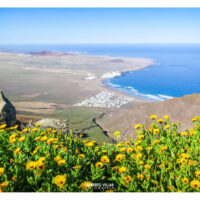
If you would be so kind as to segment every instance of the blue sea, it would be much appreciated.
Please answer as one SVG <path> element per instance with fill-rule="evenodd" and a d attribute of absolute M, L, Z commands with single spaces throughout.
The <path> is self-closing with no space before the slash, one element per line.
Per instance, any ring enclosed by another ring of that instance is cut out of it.
<path fill-rule="evenodd" d="M 128 57 L 149 58 L 153 60 L 156 64 L 140 70 L 136 71 L 123 73 L 121 76 L 105 80 L 104 84 L 109 87 L 119 90 L 121 90 L 131 95 L 154 101 L 159 101 L 194 93 L 200 93 L 200 44 L 196 45 L 188 44 L 176 44 L 170 45 L 162 44 L 147 44 L 149 45 L 139 44 L 101 44 L 91 45 L 83 44 L 81 45 L 0 45 L 0 51 L 17 52 L 21 53 L 36 52 L 44 50 L 66 52 L 73 52 L 82 54 L 115 56 L 120 57 Z"/>

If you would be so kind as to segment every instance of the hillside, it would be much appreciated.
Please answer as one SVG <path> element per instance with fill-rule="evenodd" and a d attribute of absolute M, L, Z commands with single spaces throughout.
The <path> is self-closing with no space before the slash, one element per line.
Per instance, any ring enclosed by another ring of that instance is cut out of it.
<path fill-rule="evenodd" d="M 164 115 L 169 115 L 170 121 L 176 122 L 181 121 L 181 126 L 183 129 L 191 127 L 191 121 L 190 121 L 192 117 L 200 114 L 200 94 L 193 94 L 191 95 L 186 95 L 182 97 L 178 98 L 174 98 L 163 102 L 151 102 L 145 103 L 126 106 L 119 110 L 115 110 L 105 114 L 103 118 L 96 120 L 103 128 L 103 129 L 107 131 L 110 136 L 117 130 L 121 131 L 122 136 L 126 138 L 135 137 L 134 131 L 134 125 L 140 123 L 148 125 L 152 122 L 149 118 L 150 115 L 155 114 L 160 118 L 163 118 Z"/>

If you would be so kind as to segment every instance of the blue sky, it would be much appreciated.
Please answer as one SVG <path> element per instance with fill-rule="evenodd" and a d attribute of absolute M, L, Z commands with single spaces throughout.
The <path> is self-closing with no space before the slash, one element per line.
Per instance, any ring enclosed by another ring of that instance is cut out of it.
<path fill-rule="evenodd" d="M 48 44 L 87 43 L 200 43 L 200 8 L 0 8 L 0 44 Z"/>

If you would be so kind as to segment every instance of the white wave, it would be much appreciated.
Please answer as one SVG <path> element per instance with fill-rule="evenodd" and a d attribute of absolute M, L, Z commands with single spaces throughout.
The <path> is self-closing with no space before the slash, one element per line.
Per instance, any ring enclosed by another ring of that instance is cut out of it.
<path fill-rule="evenodd" d="M 158 96 L 164 99 L 172 99 L 174 97 L 171 96 L 159 94 Z"/>
<path fill-rule="evenodd" d="M 149 94 L 141 94 L 141 97 L 142 95 L 145 99 L 146 98 L 150 100 L 157 101 L 162 101 L 166 100 L 158 96 Z"/>
<path fill-rule="evenodd" d="M 134 88 L 130 86 L 125 87 L 126 91 L 128 89 L 132 95 L 140 97 L 148 100 L 155 101 L 164 101 L 164 100 L 173 98 L 173 97 L 165 95 L 160 95 L 162 94 L 157 95 L 147 94 L 140 93 L 139 91 Z"/>
<path fill-rule="evenodd" d="M 114 72 L 109 72 L 102 75 L 101 78 L 105 79 L 106 78 L 113 78 L 119 76 L 121 76 L 121 73 L 118 71 L 112 71 Z"/>
<path fill-rule="evenodd" d="M 117 84 L 113 84 L 109 81 L 107 81 L 107 84 L 112 87 L 115 88 L 121 88 L 121 86 Z"/>
<path fill-rule="evenodd" d="M 148 100 L 155 101 L 164 101 L 168 99 L 172 99 L 174 97 L 170 96 L 159 94 L 158 95 L 146 94 L 141 93 L 137 90 L 131 86 L 122 87 L 119 85 L 110 83 L 110 81 L 108 81 L 107 84 L 112 87 L 115 88 L 121 88 L 122 90 L 125 89 L 127 92 L 128 93 L 131 95 L 137 96 Z"/>

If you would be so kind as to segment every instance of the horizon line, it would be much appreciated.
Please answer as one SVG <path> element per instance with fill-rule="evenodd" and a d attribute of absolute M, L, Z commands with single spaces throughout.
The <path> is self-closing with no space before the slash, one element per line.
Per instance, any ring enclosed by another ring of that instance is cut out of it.
<path fill-rule="evenodd" d="M 136 42 L 126 43 L 128 42 L 120 43 L 122 42 L 118 43 L 97 43 L 99 42 L 95 43 L 85 43 L 81 42 L 79 43 L 0 43 L 0 45 L 82 45 L 80 44 L 86 45 L 84 44 L 89 45 L 103 45 L 108 44 L 112 45 L 115 44 L 113 45 L 117 44 L 115 45 L 123 44 L 121 45 L 125 44 L 128 45 L 128 44 L 132 45 L 133 44 L 141 44 L 143 45 L 148 44 L 146 45 L 151 44 L 167 44 L 165 45 L 170 44 L 168 45 L 173 44 L 200 44 L 200 42 L 198 43 L 192 43 L 194 42 L 188 43 L 190 42 L 182 43 L 179 42 L 175 43 L 160 43 L 154 42 L 156 43 L 151 42 L 150 44 L 150 42 L 144 43 Z"/>

